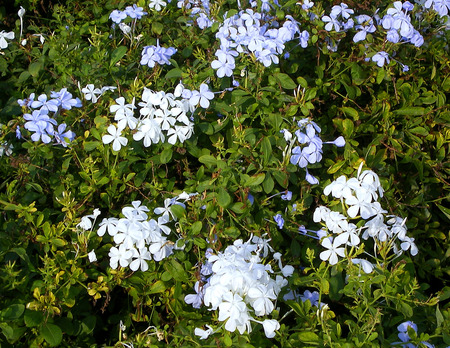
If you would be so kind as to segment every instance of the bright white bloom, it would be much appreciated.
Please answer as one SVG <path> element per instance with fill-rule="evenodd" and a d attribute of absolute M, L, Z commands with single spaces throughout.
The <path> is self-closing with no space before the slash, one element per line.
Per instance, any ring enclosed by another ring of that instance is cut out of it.
<path fill-rule="evenodd" d="M 275 335 L 275 331 L 279 329 L 280 327 L 280 325 L 278 321 L 273 319 L 267 319 L 262 322 L 262 323 L 266 337 L 269 338 L 273 338 Z"/>
<path fill-rule="evenodd" d="M 320 253 L 320 259 L 324 261 L 329 261 L 331 265 L 335 265 L 339 261 L 338 256 L 345 257 L 345 248 L 343 247 L 339 247 L 341 246 L 340 242 L 335 239 L 332 244 L 329 238 L 324 238 L 321 243 L 321 245 L 327 249 L 329 249 Z"/>
<path fill-rule="evenodd" d="M 121 267 L 127 267 L 129 264 L 133 254 L 132 250 L 127 249 L 124 244 L 120 244 L 119 248 L 113 247 L 112 246 L 109 252 L 110 262 L 110 267 L 113 269 L 117 269 L 119 263 Z"/>
<path fill-rule="evenodd" d="M 213 330 L 211 326 L 207 325 L 205 325 L 207 328 L 207 330 L 204 330 L 199 328 L 195 328 L 194 333 L 197 337 L 198 336 L 203 340 L 208 338 L 213 332 Z"/>
<path fill-rule="evenodd" d="M 91 103 L 96 103 L 98 101 L 98 97 L 102 94 L 102 91 L 94 86 L 93 84 L 89 84 L 81 90 L 86 100 L 90 100 L 93 102 Z"/>
<path fill-rule="evenodd" d="M 94 249 L 92 251 L 88 253 L 88 256 L 89 260 L 91 263 L 97 261 L 97 259 Z"/>
<path fill-rule="evenodd" d="M 373 270 L 373 264 L 366 260 L 362 259 L 354 258 L 356 259 L 351 259 L 352 263 L 361 265 L 362 268 L 365 273 L 368 274 L 372 272 Z"/>
<path fill-rule="evenodd" d="M 140 270 L 144 272 L 148 270 L 149 266 L 148 265 L 147 260 L 151 260 L 151 255 L 147 247 L 141 247 L 138 252 L 136 249 L 133 249 L 133 256 L 131 256 L 135 259 L 131 262 L 129 266 L 132 271 L 136 271 L 140 269 Z"/>
<path fill-rule="evenodd" d="M 159 12 L 162 8 L 166 6 L 166 2 L 162 0 L 150 0 L 149 5 L 148 5 L 150 9 L 153 9 Z"/>
<path fill-rule="evenodd" d="M 6 39 L 12 40 L 15 38 L 15 34 L 12 31 L 8 33 L 3 30 L 0 33 L 0 49 L 4 49 L 8 47 L 8 41 L 7 43 Z"/>
<path fill-rule="evenodd" d="M 120 128 L 116 128 L 114 125 L 110 125 L 108 128 L 109 135 L 103 135 L 102 140 L 104 144 L 108 144 L 112 142 L 113 142 L 113 150 L 116 151 L 120 151 L 121 147 L 122 146 L 126 146 L 128 142 L 127 138 L 121 136 L 121 134 L 122 130 Z"/>

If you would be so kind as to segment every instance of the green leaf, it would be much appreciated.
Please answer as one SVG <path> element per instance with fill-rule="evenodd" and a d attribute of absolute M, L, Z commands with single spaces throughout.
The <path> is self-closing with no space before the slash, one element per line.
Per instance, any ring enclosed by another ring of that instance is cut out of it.
<path fill-rule="evenodd" d="M 170 206 L 170 209 L 175 216 L 179 219 L 183 217 L 185 214 L 185 208 L 182 206 L 178 204 L 174 204 Z"/>
<path fill-rule="evenodd" d="M 223 208 L 227 208 L 228 206 L 231 202 L 232 201 L 230 196 L 226 190 L 222 187 L 220 187 L 218 192 L 217 199 L 219 205 Z"/>
<path fill-rule="evenodd" d="M 345 119 L 342 123 L 343 129 L 343 133 L 346 139 L 347 138 L 351 138 L 353 134 L 354 130 L 354 126 L 353 122 L 349 119 Z"/>
<path fill-rule="evenodd" d="M 50 323 L 46 323 L 41 326 L 40 333 L 41 335 L 50 346 L 56 346 L 60 344 L 62 340 L 62 330 L 56 325 Z"/>
<path fill-rule="evenodd" d="M 21 317 L 26 307 L 22 304 L 12 304 L 0 312 L 0 318 L 2 318 L 2 320 L 10 321 L 11 320 L 15 320 Z"/>
<path fill-rule="evenodd" d="M 124 57 L 128 50 L 129 49 L 125 46 L 119 46 L 112 52 L 110 62 L 110 67 L 114 66 L 118 61 Z"/>
<path fill-rule="evenodd" d="M 187 274 L 182 265 L 173 258 L 168 258 L 166 262 L 164 264 L 164 269 L 172 275 L 173 279 L 174 279 L 178 281 L 187 282 L 188 280 Z"/>
<path fill-rule="evenodd" d="M 158 279 L 150 288 L 149 293 L 151 294 L 164 292 L 166 289 L 165 283 L 159 280 Z"/>
<path fill-rule="evenodd" d="M 173 68 L 175 69 L 172 69 L 166 74 L 165 78 L 168 79 L 174 78 L 178 79 L 182 77 L 182 70 L 178 68 Z"/>
<path fill-rule="evenodd" d="M 244 186 L 249 187 L 256 186 L 260 184 L 264 181 L 265 177 L 265 173 L 261 173 L 254 176 L 251 176 L 247 178 L 244 184 Z"/>
<path fill-rule="evenodd" d="M 160 161 L 162 164 L 166 164 L 167 163 L 171 160 L 173 152 L 173 150 L 174 149 L 170 148 L 162 151 L 160 155 Z"/>
<path fill-rule="evenodd" d="M 425 114 L 425 108 L 421 107 L 405 107 L 394 111 L 394 113 L 398 114 L 399 115 L 418 116 Z"/>
<path fill-rule="evenodd" d="M 297 336 L 300 341 L 310 343 L 318 342 L 319 340 L 319 336 L 316 334 L 312 332 L 308 331 L 305 331 L 297 333 Z"/>
<path fill-rule="evenodd" d="M 28 70 L 31 76 L 36 77 L 43 68 L 43 63 L 38 61 L 30 64 Z"/>
<path fill-rule="evenodd" d="M 282 88 L 287 89 L 293 89 L 297 88 L 297 84 L 289 77 L 289 75 L 282 73 L 274 73 L 273 75 L 278 83 L 280 84 Z"/>
<path fill-rule="evenodd" d="M 263 186 L 262 184 L 265 193 L 268 194 L 270 194 L 272 191 L 274 187 L 274 181 L 272 177 L 268 172 L 267 174 L 264 181 L 263 182 Z"/>
<path fill-rule="evenodd" d="M 261 142 L 261 151 L 263 156 L 263 160 L 265 165 L 269 164 L 269 161 L 272 154 L 272 148 L 271 143 L 268 137 L 264 137 Z"/>
<path fill-rule="evenodd" d="M 86 152 L 89 152 L 95 149 L 101 145 L 101 142 L 99 141 L 86 141 L 88 142 L 84 142 L 83 146 Z"/>
<path fill-rule="evenodd" d="M 327 173 L 329 174 L 333 174 L 337 172 L 345 163 L 345 161 L 338 161 L 338 162 L 334 164 L 330 167 L 328 168 Z"/>
<path fill-rule="evenodd" d="M 384 80 L 385 74 L 385 70 L 382 68 L 381 68 L 379 69 L 378 70 L 376 79 L 376 83 L 379 84 Z"/>
<path fill-rule="evenodd" d="M 341 109 L 343 113 L 347 116 L 348 116 L 352 117 L 355 121 L 359 120 L 359 116 L 358 111 L 351 107 L 342 107 Z"/>
<path fill-rule="evenodd" d="M 202 223 L 201 221 L 197 221 L 193 223 L 191 227 L 191 233 L 193 234 L 197 234 L 201 231 L 202 227 Z"/>
<path fill-rule="evenodd" d="M 448 220 L 449 219 L 450 221 L 450 209 L 438 204 L 436 204 L 439 209 L 444 213 Z"/>
<path fill-rule="evenodd" d="M 205 164 L 208 168 L 211 168 L 213 166 L 217 166 L 217 159 L 214 157 L 210 155 L 203 155 L 198 159 L 201 163 Z"/>

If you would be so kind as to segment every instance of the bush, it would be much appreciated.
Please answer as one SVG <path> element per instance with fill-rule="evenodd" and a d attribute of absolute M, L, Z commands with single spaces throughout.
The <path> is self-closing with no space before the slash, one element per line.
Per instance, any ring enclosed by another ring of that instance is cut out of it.
<path fill-rule="evenodd" d="M 449 267 L 449 114 L 449 6 L 444 2 L 378 2 L 242 1 L 138 1 L 135 5 L 119 1 L 85 1 L 50 2 L 44 10 L 40 2 L 17 3 L 18 16 L 0 12 L 2 24 L 0 35 L 0 123 L 0 203 L 2 210 L 0 248 L 1 276 L 0 342 L 6 346 L 205 346 L 287 347 L 310 346 L 450 346 Z"/>

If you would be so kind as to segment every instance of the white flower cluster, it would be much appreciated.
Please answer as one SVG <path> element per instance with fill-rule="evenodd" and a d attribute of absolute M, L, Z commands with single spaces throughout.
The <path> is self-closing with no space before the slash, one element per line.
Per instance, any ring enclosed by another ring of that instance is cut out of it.
<path fill-rule="evenodd" d="M 406 235 L 407 229 L 404 220 L 397 216 L 385 215 L 387 211 L 383 209 L 378 201 L 379 197 L 383 197 L 383 191 L 377 174 L 370 170 L 366 170 L 361 173 L 362 163 L 356 177 L 348 179 L 343 175 L 324 188 L 324 194 L 340 199 L 346 208 L 346 215 L 333 211 L 326 207 L 322 206 L 317 207 L 313 216 L 314 221 L 323 223 L 330 235 L 321 239 L 321 245 L 328 249 L 320 253 L 320 258 L 324 261 L 328 260 L 332 266 L 337 263 L 340 257 L 345 257 L 345 246 L 355 247 L 360 244 L 360 232 L 365 230 L 361 237 L 366 241 L 370 236 L 377 242 L 391 242 L 394 253 L 399 254 L 409 249 L 413 257 L 419 251 L 414 243 L 414 239 Z M 365 273 L 371 273 L 374 267 L 369 261 L 362 259 L 352 259 L 353 264 L 360 264 Z M 358 218 L 365 220 L 361 228 L 348 220 Z M 400 249 L 393 241 L 400 240 Z M 384 222 L 387 216 L 387 223 Z"/>
<path fill-rule="evenodd" d="M 164 207 L 154 208 L 154 214 L 162 216 L 151 218 L 147 214 L 150 210 L 145 205 L 141 205 L 141 201 L 132 201 L 132 207 L 123 207 L 122 212 L 123 218 L 112 217 L 103 219 L 99 226 L 97 233 L 101 237 L 107 232 L 113 239 L 116 245 L 112 247 L 109 252 L 110 262 L 110 267 L 115 270 L 119 265 L 122 267 L 128 267 L 133 271 L 141 270 L 144 271 L 148 270 L 148 266 L 147 261 L 151 260 L 160 261 L 172 254 L 175 247 L 175 243 L 167 238 L 171 232 L 171 229 L 167 224 L 176 219 L 171 210 L 170 207 L 175 204 L 185 207 L 184 203 L 196 194 L 187 194 L 185 192 L 173 198 L 169 198 L 164 201 Z M 89 215 L 82 218 L 79 227 L 85 230 L 90 230 L 95 222 L 95 219 L 100 213 L 97 208 L 93 215 Z M 88 257 L 94 260 L 95 253 Z"/>
<path fill-rule="evenodd" d="M 113 104 L 110 108 L 110 111 L 115 114 L 115 121 L 117 121 L 117 127 L 111 124 L 108 128 L 109 135 L 104 135 L 102 139 L 105 144 L 113 143 L 113 150 L 119 151 L 121 147 L 127 145 L 128 139 L 122 136 L 122 132 L 127 126 L 134 131 L 133 139 L 137 141 L 142 140 L 145 147 L 149 147 L 153 144 L 165 141 L 167 136 L 167 142 L 173 145 L 178 141 L 182 143 L 192 136 L 194 124 L 189 116 L 195 111 L 196 107 L 191 101 L 192 97 L 186 98 L 182 95 L 187 91 L 193 94 L 180 83 L 175 89 L 174 94 L 161 91 L 156 92 L 146 88 L 145 87 L 141 97 L 142 101 L 138 103 L 140 116 L 136 118 L 135 111 L 136 107 L 134 97 L 131 104 L 127 104 L 124 97 L 120 97 L 115 100 L 117 104 Z M 195 103 L 201 102 L 200 96 Z"/>
<path fill-rule="evenodd" d="M 184 299 L 186 303 L 192 304 L 194 308 L 200 308 L 202 303 L 214 310 L 219 310 L 218 321 L 226 321 L 225 326 L 226 330 L 233 332 L 237 329 L 242 334 L 246 331 L 250 333 L 252 329 L 250 322 L 253 321 L 262 324 L 267 338 L 275 337 L 275 331 L 279 329 L 280 325 L 277 320 L 267 319 L 260 321 L 254 318 L 253 315 L 260 317 L 268 315 L 276 308 L 274 304 L 282 288 L 289 282 L 284 278 L 292 275 L 294 268 L 289 265 L 282 267 L 280 253 L 273 253 L 273 259 L 278 261 L 282 275 L 278 274 L 274 280 L 271 276 L 274 272 L 270 264 L 261 263 L 273 250 L 269 244 L 269 240 L 255 236 L 244 242 L 240 239 L 235 241 L 233 245 L 227 247 L 224 252 L 213 254 L 209 248 L 206 254 L 207 261 L 201 267 L 202 282 L 198 281 L 195 285 L 196 294 L 187 295 Z M 196 329 L 194 333 L 204 339 L 214 332 L 210 326 L 208 330 Z"/>

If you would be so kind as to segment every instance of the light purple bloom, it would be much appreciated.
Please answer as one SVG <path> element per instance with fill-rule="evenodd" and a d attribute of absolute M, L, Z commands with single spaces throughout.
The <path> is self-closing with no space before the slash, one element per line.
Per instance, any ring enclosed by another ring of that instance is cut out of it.
<path fill-rule="evenodd" d="M 125 11 L 115 10 L 113 11 L 112 11 L 109 17 L 114 23 L 118 24 L 127 17 L 127 13 Z"/>
<path fill-rule="evenodd" d="M 279 229 L 282 229 L 284 225 L 284 221 L 285 222 L 281 214 L 278 214 L 273 217 L 275 221 L 276 222 Z"/>
<path fill-rule="evenodd" d="M 372 57 L 372 61 L 376 62 L 379 67 L 383 67 L 385 63 L 388 64 L 389 64 L 390 61 L 388 53 L 384 51 L 381 51 L 377 53 Z"/>

